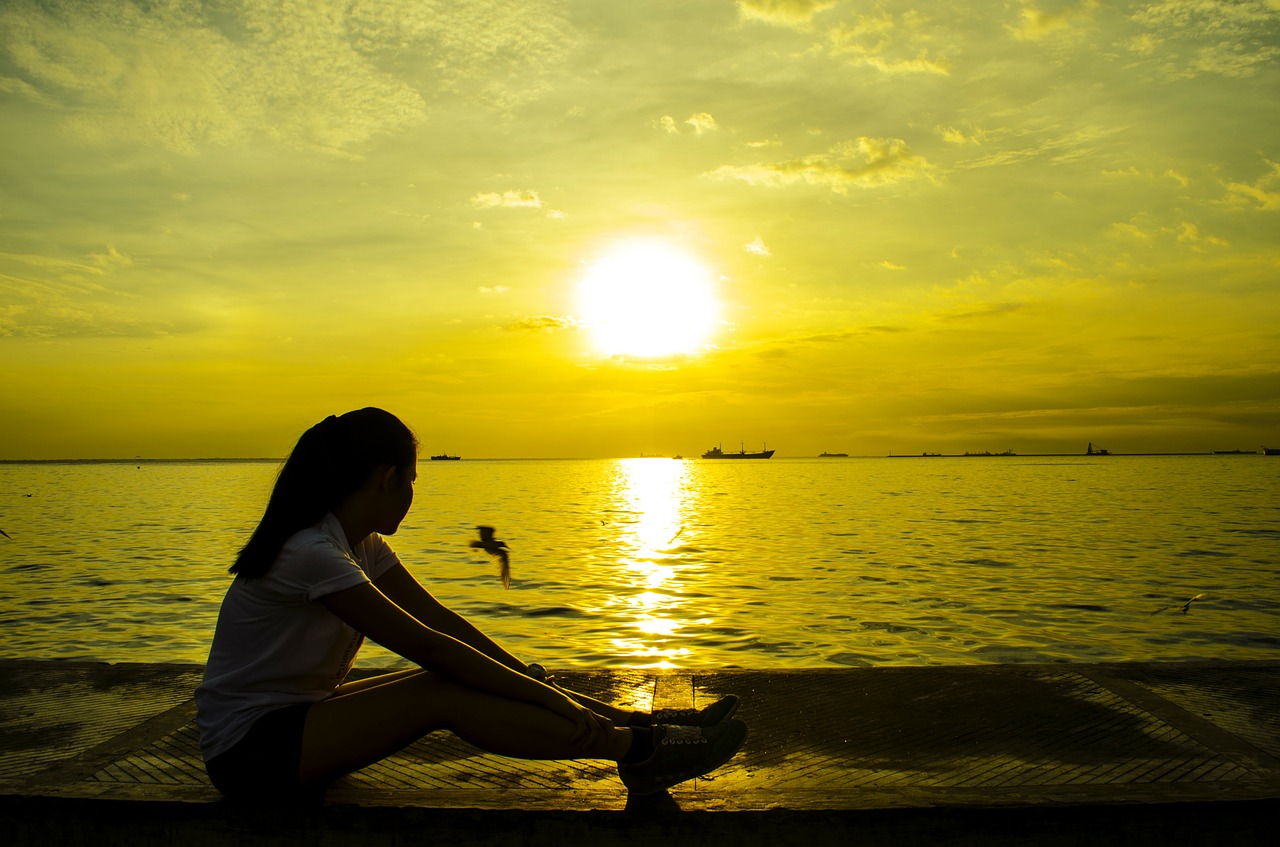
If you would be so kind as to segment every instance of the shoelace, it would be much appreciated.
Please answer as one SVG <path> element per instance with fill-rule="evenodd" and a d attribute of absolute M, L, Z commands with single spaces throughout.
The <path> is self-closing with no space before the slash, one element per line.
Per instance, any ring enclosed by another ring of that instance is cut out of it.
<path fill-rule="evenodd" d="M 674 721 L 677 720 L 688 720 L 700 716 L 700 710 L 691 708 L 685 709 L 665 709 L 657 710 L 655 715 L 659 720 L 666 719 Z"/>
<path fill-rule="evenodd" d="M 665 745 L 670 744 L 701 744 L 708 743 L 700 727 L 686 726 L 669 726 L 660 743 Z"/>

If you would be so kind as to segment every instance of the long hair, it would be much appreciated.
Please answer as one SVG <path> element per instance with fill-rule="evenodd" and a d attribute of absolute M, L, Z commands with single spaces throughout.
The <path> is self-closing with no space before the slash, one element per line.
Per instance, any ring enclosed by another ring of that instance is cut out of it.
<path fill-rule="evenodd" d="M 418 443 L 412 431 L 395 416 L 383 410 L 370 407 L 327 418 L 306 431 L 298 441 L 279 473 L 261 521 L 229 570 L 238 577 L 253 579 L 266 575 L 288 538 L 298 531 L 314 525 L 366 482 L 374 469 L 381 465 L 391 465 L 401 473 L 407 473 L 416 462 Z"/>

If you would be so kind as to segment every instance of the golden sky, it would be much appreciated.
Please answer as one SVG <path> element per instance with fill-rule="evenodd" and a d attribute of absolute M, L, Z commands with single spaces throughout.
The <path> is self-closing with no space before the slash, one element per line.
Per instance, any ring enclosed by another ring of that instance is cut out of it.
<path fill-rule="evenodd" d="M 1088 441 L 1118 452 L 1233 449 L 1280 442 L 1280 0 L 992 1 L 736 0 L 215 0 L 3 0 L 0 12 L 0 458 L 280 456 L 321 416 L 369 404 L 392 409 L 418 431 L 425 451 L 477 456 L 621 456 L 767 444 L 781 456 L 841 452 L 1082 451 Z"/>

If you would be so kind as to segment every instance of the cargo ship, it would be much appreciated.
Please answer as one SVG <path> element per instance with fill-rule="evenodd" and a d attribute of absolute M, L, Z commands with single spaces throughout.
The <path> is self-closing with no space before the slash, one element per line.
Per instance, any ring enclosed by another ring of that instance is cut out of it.
<path fill-rule="evenodd" d="M 759 452 L 748 452 L 740 445 L 741 449 L 737 452 L 724 452 L 720 446 L 710 449 L 702 454 L 702 458 L 707 459 L 770 459 L 774 454 L 775 450 L 764 449 Z"/>

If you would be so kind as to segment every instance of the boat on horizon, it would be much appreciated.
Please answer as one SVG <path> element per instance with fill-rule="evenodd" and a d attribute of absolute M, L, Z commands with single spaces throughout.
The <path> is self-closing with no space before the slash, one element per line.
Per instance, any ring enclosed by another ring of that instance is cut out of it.
<path fill-rule="evenodd" d="M 763 449 L 762 451 L 749 453 L 745 450 L 745 447 L 740 444 L 740 451 L 727 453 L 723 451 L 721 445 L 710 449 L 702 454 L 702 459 L 770 459 L 774 454 L 775 450 Z"/>
<path fill-rule="evenodd" d="M 1231 450 L 1214 450 L 1211 452 L 1215 455 L 1255 455 L 1257 451 L 1238 449 L 1233 449 Z"/>
<path fill-rule="evenodd" d="M 1270 448 L 1263 446 L 1261 448 L 1263 455 L 1280 455 L 1280 448 Z"/>
<path fill-rule="evenodd" d="M 838 457 L 848 457 L 848 454 L 843 452 L 823 452 L 819 454 L 819 457 L 833 458 Z"/>
<path fill-rule="evenodd" d="M 456 461 L 460 460 L 461 456 L 452 456 L 445 454 L 441 454 L 439 455 L 434 455 L 430 456 L 430 461 Z"/>

